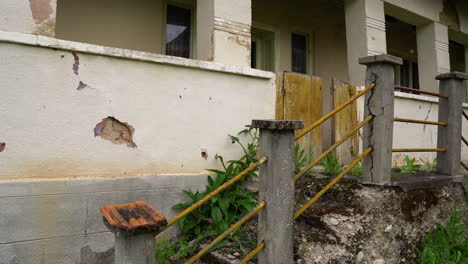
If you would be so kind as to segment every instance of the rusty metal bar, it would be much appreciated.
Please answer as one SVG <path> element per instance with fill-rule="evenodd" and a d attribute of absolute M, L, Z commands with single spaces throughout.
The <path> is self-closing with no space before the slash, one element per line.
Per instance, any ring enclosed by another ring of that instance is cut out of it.
<path fill-rule="evenodd" d="M 224 190 L 242 178 L 249 173 L 253 171 L 258 167 L 263 164 L 267 161 L 266 157 L 261 158 L 258 162 L 252 164 L 246 169 L 216 189 L 194 204 L 187 208 L 183 211 L 174 217 L 168 222 L 167 227 L 171 226 L 184 217 L 199 207 Z"/>
<path fill-rule="evenodd" d="M 366 156 L 371 153 L 373 149 L 372 147 L 369 147 L 357 158 L 346 168 L 337 176 L 320 191 L 310 200 L 301 208 L 294 214 L 294 219 L 296 219 L 302 214 L 314 203 L 329 189 L 334 185 L 347 173 L 354 167 Z"/>
<path fill-rule="evenodd" d="M 439 148 L 416 148 L 414 149 L 392 149 L 392 152 L 445 152 L 446 150 L 447 149 Z"/>
<path fill-rule="evenodd" d="M 308 127 L 303 130 L 302 132 L 297 135 L 295 139 L 296 141 L 298 140 L 315 128 L 320 125 L 335 114 L 344 108 L 352 103 L 360 97 L 375 87 L 376 86 L 375 82 L 368 87 L 363 90 L 352 97 L 347 101 L 334 109 Z"/>
<path fill-rule="evenodd" d="M 447 126 L 447 123 L 443 122 L 428 121 L 424 120 L 416 120 L 410 119 L 398 118 L 394 118 L 394 121 L 399 122 L 413 123 L 422 124 L 436 125 L 443 126 Z"/>
<path fill-rule="evenodd" d="M 246 215 L 237 222 L 230 227 L 217 237 L 210 243 L 201 250 L 195 255 L 186 262 L 184 263 L 187 264 L 193 264 L 205 254 L 214 246 L 220 242 L 227 236 L 233 232 L 237 229 L 243 224 L 257 214 L 260 210 L 264 208 L 266 204 L 265 202 L 261 202 L 258 206 L 254 208 L 251 212 Z"/>
<path fill-rule="evenodd" d="M 462 140 L 465 144 L 466 145 L 468 146 L 468 142 L 467 139 L 465 139 L 462 135 Z"/>
<path fill-rule="evenodd" d="M 414 92 L 422 94 L 430 95 L 439 97 L 444 98 L 448 98 L 448 96 L 446 95 L 441 94 L 437 93 L 430 92 L 424 91 L 417 89 L 407 87 L 396 85 L 395 84 L 395 89 L 397 89 L 407 91 Z"/>
<path fill-rule="evenodd" d="M 468 166 L 466 165 L 462 162 L 460 162 L 461 164 L 464 168 L 464 169 L 468 171 Z"/>
<path fill-rule="evenodd" d="M 352 136 L 362 127 L 374 118 L 370 115 L 354 128 L 351 130 L 333 145 L 315 159 L 295 175 L 294 180 L 296 181 L 306 172 L 321 161 L 324 158 L 332 151 Z"/>
<path fill-rule="evenodd" d="M 239 262 L 237 263 L 239 264 L 243 264 L 247 263 L 247 261 L 251 260 L 254 256 L 258 254 L 265 246 L 265 244 L 266 243 L 262 242 L 252 251 L 244 258 Z"/>
<path fill-rule="evenodd" d="M 468 114 L 467 114 L 462 110 L 463 116 L 466 117 L 464 118 L 468 120 Z"/>

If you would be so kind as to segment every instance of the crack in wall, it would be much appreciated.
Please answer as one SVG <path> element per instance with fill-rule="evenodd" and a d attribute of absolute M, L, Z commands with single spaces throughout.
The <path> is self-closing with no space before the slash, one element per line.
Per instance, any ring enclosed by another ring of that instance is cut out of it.
<path fill-rule="evenodd" d="M 375 92 L 375 88 L 370 91 L 370 95 L 366 103 L 367 108 L 368 112 L 373 118 L 369 125 L 369 131 L 368 138 L 367 140 L 369 144 L 370 145 L 365 148 L 372 147 L 374 150 L 374 143 L 372 138 L 374 127 L 374 119 L 376 116 L 373 112 L 370 103 Z M 371 181 L 374 182 L 374 171 L 373 173 L 374 165 L 374 158 L 373 154 L 373 150 L 369 153 L 370 159 L 370 168 L 369 170 L 371 175 Z M 373 79 L 370 83 L 375 83 L 377 87 L 377 85 L 378 75 L 371 71 L 371 79 Z"/>

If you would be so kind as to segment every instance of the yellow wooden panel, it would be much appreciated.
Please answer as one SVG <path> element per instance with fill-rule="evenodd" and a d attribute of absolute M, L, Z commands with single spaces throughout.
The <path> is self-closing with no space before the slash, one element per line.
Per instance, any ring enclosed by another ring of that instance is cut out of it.
<path fill-rule="evenodd" d="M 322 82 L 320 78 L 307 75 L 288 72 L 285 72 L 283 76 L 283 119 L 290 120 L 303 120 L 306 128 L 322 116 Z M 322 151 L 322 127 L 319 126 L 298 141 L 298 142 L 304 149 L 313 151 L 315 156 L 319 155 Z"/>
<path fill-rule="evenodd" d="M 335 142 L 357 125 L 357 109 L 356 102 L 354 102 L 340 111 L 334 116 L 334 134 Z M 342 104 L 356 94 L 356 87 L 342 81 L 333 78 L 333 90 L 334 108 L 335 108 Z M 350 164 L 354 160 L 354 156 L 357 154 L 358 148 L 358 136 L 357 133 L 338 147 L 335 151 L 343 164 Z"/>
<path fill-rule="evenodd" d="M 283 91 L 283 74 L 282 72 L 276 74 L 276 104 L 275 119 L 278 120 L 283 120 L 284 118 L 284 110 Z"/>

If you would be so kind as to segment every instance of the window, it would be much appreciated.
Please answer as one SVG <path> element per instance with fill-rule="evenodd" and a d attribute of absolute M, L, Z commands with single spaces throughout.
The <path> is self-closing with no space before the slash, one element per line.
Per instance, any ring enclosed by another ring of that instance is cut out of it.
<path fill-rule="evenodd" d="M 396 84 L 401 86 L 413 88 L 415 89 L 419 89 L 418 63 L 412 62 L 406 59 L 403 59 L 403 64 L 399 66 L 397 66 L 397 70 L 395 76 L 395 82 Z"/>
<path fill-rule="evenodd" d="M 191 40 L 191 10 L 189 9 L 168 5 L 167 10 L 166 40 L 166 55 L 176 56 L 181 57 L 190 58 Z"/>
<path fill-rule="evenodd" d="M 273 32 L 256 28 L 252 28 L 251 59 L 251 67 L 257 69 L 269 71 L 275 71 L 275 50 L 274 46 L 275 42 L 275 33 Z"/>
<path fill-rule="evenodd" d="M 307 37 L 303 35 L 293 33 L 292 36 L 292 41 L 291 45 L 292 49 L 292 70 L 293 72 L 302 73 L 307 73 Z"/>

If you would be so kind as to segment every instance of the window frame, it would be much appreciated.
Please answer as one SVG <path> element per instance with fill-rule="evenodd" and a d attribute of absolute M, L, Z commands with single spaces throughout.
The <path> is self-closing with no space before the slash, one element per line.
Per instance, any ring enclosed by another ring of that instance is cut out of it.
<path fill-rule="evenodd" d="M 271 33 L 273 33 L 273 52 L 271 55 L 273 56 L 272 60 L 273 64 L 273 67 L 272 72 L 277 72 L 279 68 L 279 48 L 278 29 L 275 27 L 255 22 L 252 22 L 251 31 L 251 41 L 252 43 L 254 39 L 252 33 L 252 29 L 255 28 L 259 30 L 267 31 Z M 262 43 L 257 43 L 257 58 L 262 56 L 263 55 L 258 52 L 263 49 L 262 48 Z M 257 66 L 258 68 L 258 64 L 257 62 Z M 250 59 L 253 60 L 253 58 Z"/>
<path fill-rule="evenodd" d="M 295 34 L 302 35 L 306 37 L 306 73 L 304 74 L 310 75 L 314 75 L 316 69 L 314 53 L 315 46 L 314 42 L 315 40 L 315 35 L 314 31 L 309 31 L 302 28 L 300 28 L 294 27 L 289 33 L 289 43 L 290 69 L 292 73 L 292 35 Z"/>
<path fill-rule="evenodd" d="M 195 44 L 196 28 L 196 5 L 193 1 L 189 1 L 192 3 L 178 1 L 174 0 L 163 0 L 163 15 L 162 17 L 163 21 L 162 25 L 163 25 L 161 40 L 162 44 L 161 45 L 161 55 L 171 56 L 166 54 L 166 49 L 167 19 L 168 5 L 191 10 L 190 11 L 191 16 L 190 21 L 190 40 L 189 55 L 188 59 L 192 59 L 195 58 L 196 42 Z"/>

